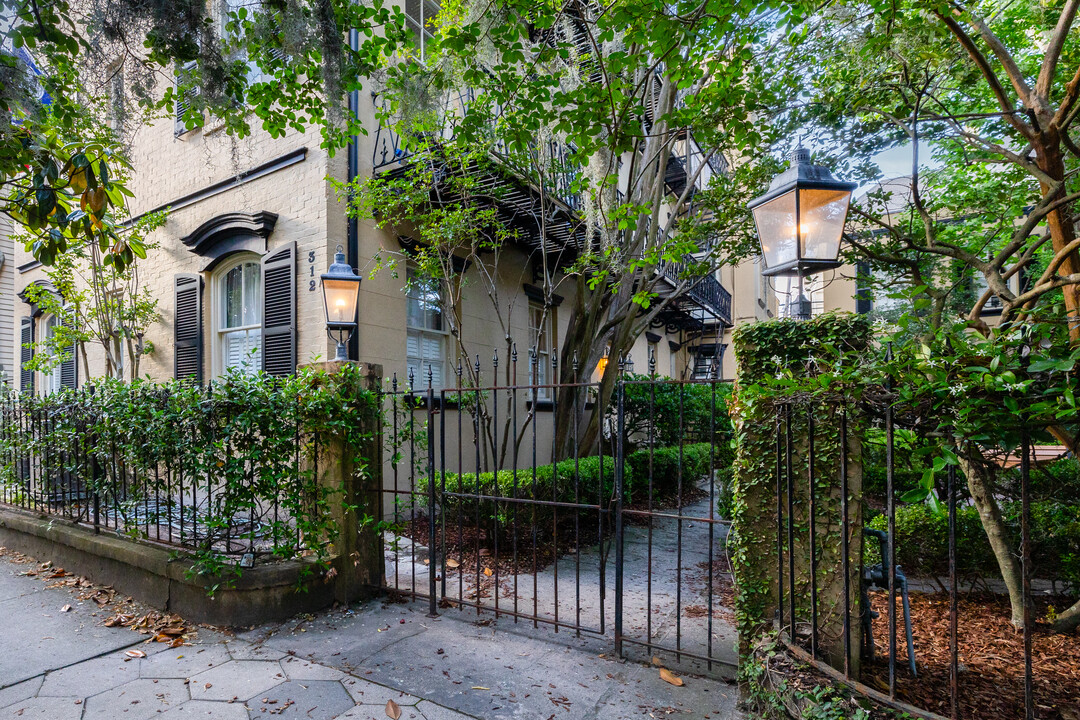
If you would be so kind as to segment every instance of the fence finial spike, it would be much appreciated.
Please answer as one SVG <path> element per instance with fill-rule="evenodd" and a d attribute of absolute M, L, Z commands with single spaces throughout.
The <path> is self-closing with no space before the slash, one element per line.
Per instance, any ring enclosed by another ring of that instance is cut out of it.
<path fill-rule="evenodd" d="M 413 389 L 415 382 L 415 368 L 410 367 L 408 373 L 408 387 L 410 390 Z"/>
<path fill-rule="evenodd" d="M 492 361 L 493 367 L 497 368 L 499 363 L 498 352 L 497 347 L 493 352 Z"/>
<path fill-rule="evenodd" d="M 397 374 L 398 373 L 394 372 L 392 378 L 392 391 L 395 392 L 397 391 L 398 381 Z"/>
<path fill-rule="evenodd" d="M 572 370 L 576 378 L 579 368 L 579 360 L 578 355 L 576 350 L 572 357 Z"/>
<path fill-rule="evenodd" d="M 478 353 L 475 357 L 474 368 L 475 372 L 479 375 L 481 369 L 479 355 Z"/>
<path fill-rule="evenodd" d="M 518 360 L 518 353 L 517 349 L 516 342 L 512 343 L 511 361 L 516 364 Z"/>
<path fill-rule="evenodd" d="M 429 364 L 428 367 L 428 386 L 429 388 L 433 387 L 433 365 Z"/>
<path fill-rule="evenodd" d="M 649 350 L 649 355 L 648 362 L 650 376 L 651 375 L 655 376 L 656 372 L 656 355 L 655 350 L 650 347 Z"/>
<path fill-rule="evenodd" d="M 558 364 L 558 350 L 556 346 L 552 346 L 551 355 L 551 363 L 553 368 L 556 368 Z"/>

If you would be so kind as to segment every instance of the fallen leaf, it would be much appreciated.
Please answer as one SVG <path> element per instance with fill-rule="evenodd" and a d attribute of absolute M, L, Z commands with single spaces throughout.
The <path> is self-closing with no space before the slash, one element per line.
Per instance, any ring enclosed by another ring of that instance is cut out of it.
<path fill-rule="evenodd" d="M 166 627 L 160 630 L 160 633 L 165 635 L 176 636 L 182 635 L 184 632 L 184 626 L 175 625 Z"/>
<path fill-rule="evenodd" d="M 651 657 L 651 661 L 654 666 L 663 667 L 663 663 L 661 659 L 656 656 Z"/>
<path fill-rule="evenodd" d="M 179 647 L 184 645 L 184 641 L 183 637 L 175 637 L 170 644 L 170 648 L 174 648 Z"/>
<path fill-rule="evenodd" d="M 136 649 L 132 649 L 125 652 L 128 657 L 135 658 L 143 658 L 148 657 L 144 651 Z"/>
<path fill-rule="evenodd" d="M 474 686 L 470 689 L 479 690 L 490 690 L 490 688 L 481 686 Z"/>
<path fill-rule="evenodd" d="M 660 668 L 660 678 L 672 685 L 680 687 L 684 685 L 684 683 L 682 679 L 675 675 L 665 668 Z"/>
<path fill-rule="evenodd" d="M 66 604 L 61 608 L 61 612 L 65 612 L 63 613 L 69 612 L 72 610 L 72 606 L 70 604 Z"/>
<path fill-rule="evenodd" d="M 393 720 L 399 720 L 402 714 L 401 709 L 397 703 L 391 699 L 387 701 L 385 708 L 386 715 Z"/>
<path fill-rule="evenodd" d="M 453 559 L 447 557 L 445 563 L 448 568 L 457 568 L 461 565 L 459 562 Z"/>
<path fill-rule="evenodd" d="M 484 571 L 484 575 L 490 577 L 493 573 L 492 569 L 490 568 L 485 568 Z"/>

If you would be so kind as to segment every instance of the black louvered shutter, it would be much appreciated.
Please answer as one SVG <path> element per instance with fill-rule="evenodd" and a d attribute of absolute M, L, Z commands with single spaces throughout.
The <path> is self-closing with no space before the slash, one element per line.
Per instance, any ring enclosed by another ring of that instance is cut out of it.
<path fill-rule="evenodd" d="M 860 314 L 866 314 L 872 311 L 872 300 L 870 284 L 871 278 L 871 269 L 868 262 L 860 261 L 857 265 L 857 287 L 855 295 L 856 303 L 856 312 Z"/>
<path fill-rule="evenodd" d="M 262 260 L 263 336 L 262 358 L 263 370 L 270 375 L 283 376 L 294 373 L 296 365 L 296 294 L 295 243 L 291 243 L 267 253 Z"/>
<path fill-rule="evenodd" d="M 20 391 L 33 393 L 34 389 L 34 371 L 27 366 L 33 357 L 34 327 L 34 318 L 25 316 L 21 318 L 20 361 Z"/>
<path fill-rule="evenodd" d="M 201 383 L 203 378 L 202 297 L 202 278 L 196 274 L 177 274 L 174 282 L 175 298 L 174 345 L 175 350 L 174 377 Z"/>
<path fill-rule="evenodd" d="M 62 388 L 77 388 L 77 345 L 73 343 L 67 351 L 68 357 L 61 362 L 60 371 L 60 383 Z M 70 320 L 63 318 L 62 323 L 64 327 L 71 328 L 72 324 Z"/>

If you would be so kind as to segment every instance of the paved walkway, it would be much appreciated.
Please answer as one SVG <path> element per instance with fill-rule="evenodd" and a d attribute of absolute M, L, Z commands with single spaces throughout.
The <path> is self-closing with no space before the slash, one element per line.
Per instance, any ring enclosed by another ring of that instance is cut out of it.
<path fill-rule="evenodd" d="M 399 712 L 405 720 L 459 720 L 465 718 L 644 718 L 667 716 L 726 720 L 743 717 L 735 708 L 737 689 L 723 681 L 685 675 L 683 688 L 663 682 L 656 667 L 612 659 L 609 640 L 538 632 L 501 621 L 497 632 L 492 622 L 454 611 L 432 620 L 420 604 L 392 604 L 380 600 L 230 635 L 200 628 L 190 644 L 172 648 L 125 628 L 105 628 L 102 623 L 116 609 L 98 606 L 76 590 L 24 574 L 37 567 L 0 556 L 0 717 L 50 720 L 220 718 L 231 720 L 268 717 L 357 720 L 383 720 Z"/>

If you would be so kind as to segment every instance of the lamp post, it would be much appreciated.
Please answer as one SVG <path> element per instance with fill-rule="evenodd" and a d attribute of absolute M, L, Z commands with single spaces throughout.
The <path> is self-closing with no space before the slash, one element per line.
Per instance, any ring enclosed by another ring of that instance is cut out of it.
<path fill-rule="evenodd" d="M 337 343 L 335 362 L 347 360 L 347 342 L 357 326 L 356 320 L 358 295 L 361 279 L 347 263 L 342 245 L 338 244 L 335 256 L 335 260 L 321 277 L 328 336 Z"/>
<path fill-rule="evenodd" d="M 811 164 L 809 151 L 800 147 L 793 154 L 791 166 L 773 180 L 767 192 L 748 203 L 748 208 L 753 212 L 765 266 L 762 274 L 767 276 L 799 277 L 799 295 L 796 304 L 797 317 L 804 319 L 810 316 L 810 303 L 803 294 L 803 278 L 842 265 L 838 258 L 841 238 L 855 184 L 837 180 L 826 167 Z"/>

